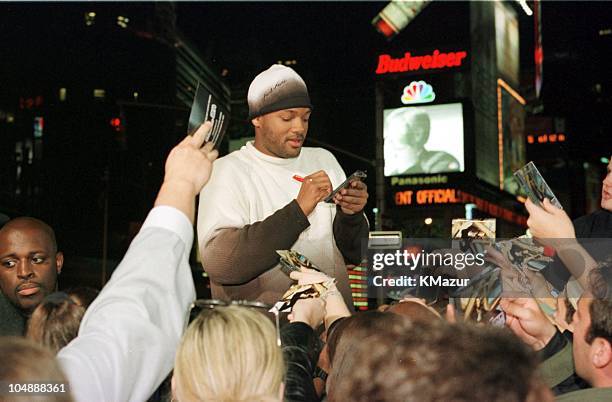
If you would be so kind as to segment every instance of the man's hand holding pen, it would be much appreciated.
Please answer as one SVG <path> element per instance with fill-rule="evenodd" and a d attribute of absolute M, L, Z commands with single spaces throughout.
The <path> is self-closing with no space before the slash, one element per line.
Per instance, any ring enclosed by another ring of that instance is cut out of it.
<path fill-rule="evenodd" d="M 302 184 L 296 200 L 306 216 L 310 215 L 314 210 L 317 204 L 332 192 L 332 183 L 325 171 L 321 170 L 302 178 L 298 179 L 300 176 L 294 176 L 295 179 L 302 182 Z"/>

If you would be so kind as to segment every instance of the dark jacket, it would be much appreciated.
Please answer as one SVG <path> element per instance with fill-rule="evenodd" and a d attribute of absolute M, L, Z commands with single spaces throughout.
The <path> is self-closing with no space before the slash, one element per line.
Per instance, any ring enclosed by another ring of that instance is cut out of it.
<path fill-rule="evenodd" d="M 282 348 L 287 366 L 287 371 L 285 385 L 284 402 L 319 402 L 313 383 L 313 376 L 322 346 L 322 343 L 312 328 L 306 324 L 301 322 L 297 322 L 287 324 L 281 328 L 281 332 Z"/>
<path fill-rule="evenodd" d="M 564 336 L 558 332 L 543 350 L 539 352 L 541 358 L 545 359 L 540 366 L 539 371 L 543 379 L 556 395 L 556 402 L 600 402 L 612 400 L 612 388 L 590 388 L 586 382 L 576 375 L 575 370 L 572 352 L 572 343 Z"/>
<path fill-rule="evenodd" d="M 0 294 L 0 336 L 23 336 L 24 334 L 27 320 L 25 316 L 21 314 L 18 308 L 13 305 L 4 295 L 1 291 Z"/>

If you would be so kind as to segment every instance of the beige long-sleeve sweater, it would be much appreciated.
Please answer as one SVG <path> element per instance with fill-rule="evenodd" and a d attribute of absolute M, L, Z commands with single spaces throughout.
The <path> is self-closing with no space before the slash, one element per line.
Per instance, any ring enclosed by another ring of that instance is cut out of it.
<path fill-rule="evenodd" d="M 306 217 L 295 200 L 301 184 L 293 179 L 294 175 L 305 176 L 319 170 L 326 170 L 334 187 L 345 179 L 344 173 L 332 154 L 320 148 L 303 148 L 299 157 L 290 159 L 275 158 L 261 153 L 250 143 L 241 149 L 215 162 L 212 178 L 200 195 L 200 203 L 198 219 L 198 238 L 203 267 L 210 276 L 212 293 L 214 298 L 256 300 L 271 304 L 277 301 L 293 282 L 290 278 L 280 271 L 276 249 L 294 249 L 311 259 L 322 271 L 335 278 L 347 304 L 352 306 L 346 263 L 358 263 L 361 256 L 361 240 L 367 238 L 368 224 L 364 214 L 345 215 L 333 204 L 319 203 L 312 214 Z"/>

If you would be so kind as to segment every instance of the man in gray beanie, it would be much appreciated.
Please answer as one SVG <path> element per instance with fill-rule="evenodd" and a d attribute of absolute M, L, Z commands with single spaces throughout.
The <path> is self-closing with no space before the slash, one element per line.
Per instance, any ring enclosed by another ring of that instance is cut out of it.
<path fill-rule="evenodd" d="M 202 265 L 210 278 L 213 298 L 255 300 L 271 304 L 277 301 L 293 282 L 289 277 L 280 271 L 277 250 L 294 249 L 307 257 L 325 273 L 337 279 L 337 286 L 349 307 L 353 307 L 346 265 L 359 263 L 361 255 L 361 240 L 367 238 L 369 227 L 363 211 L 368 197 L 366 185 L 359 181 L 352 182 L 350 186 L 335 196 L 333 204 L 321 201 L 347 177 L 333 155 L 324 149 L 303 147 L 312 108 L 306 85 L 303 80 L 293 69 L 280 65 L 274 65 L 255 77 L 248 90 L 249 118 L 255 130 L 255 140 L 238 150 L 218 160 L 210 181 L 200 195 L 200 204 L 197 228 Z"/>

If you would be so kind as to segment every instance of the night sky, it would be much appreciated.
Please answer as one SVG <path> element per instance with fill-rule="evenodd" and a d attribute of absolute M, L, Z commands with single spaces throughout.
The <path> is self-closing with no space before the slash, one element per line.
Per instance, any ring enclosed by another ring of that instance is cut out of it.
<path fill-rule="evenodd" d="M 372 143 L 364 143 L 362 134 L 373 127 L 373 72 L 378 54 L 384 51 L 399 51 L 412 48 L 427 48 L 428 44 L 455 46 L 468 39 L 453 34 L 461 24 L 468 23 L 457 16 L 454 2 L 434 1 L 403 31 L 389 43 L 371 25 L 371 20 L 387 3 L 381 2 L 250 2 L 176 3 L 177 28 L 193 41 L 217 74 L 227 67 L 229 73 L 225 79 L 232 88 L 246 88 L 253 76 L 278 60 L 297 60 L 295 68 L 305 78 L 314 99 L 320 101 L 313 118 L 312 136 L 342 146 L 368 157 L 373 156 Z M 611 102 L 612 78 L 608 72 L 612 56 L 612 35 L 600 36 L 598 31 L 612 28 L 612 6 L 607 2 L 572 2 L 548 1 L 543 3 L 544 84 L 543 93 L 544 113 L 568 117 L 571 146 L 578 156 L 599 158 L 602 148 L 609 144 L 607 138 L 612 128 Z M 6 105 L 24 88 L 42 86 L 53 80 L 53 73 L 41 73 L 41 69 L 53 71 L 53 54 L 77 32 L 73 10 L 83 8 L 84 4 L 50 3 L 1 3 L 0 8 L 0 32 L 4 40 L 0 55 L 0 75 L 4 91 L 0 101 Z M 519 12 L 521 40 L 521 69 L 529 69 L 532 64 L 532 19 Z M 153 8 L 152 4 L 106 3 L 102 7 L 126 12 L 145 7 Z M 325 132 L 317 132 L 317 119 L 325 119 Z M 144 24 L 132 18 L 132 25 Z"/>
<path fill-rule="evenodd" d="M 329 3 L 325 2 L 305 3 L 228 3 L 178 3 L 177 22 L 180 29 L 195 41 L 219 69 L 226 67 L 230 70 L 228 82 L 246 85 L 255 74 L 276 60 L 297 59 L 296 69 L 304 76 L 315 95 L 321 95 L 328 91 L 336 95 L 335 116 L 343 121 L 337 127 L 347 127 L 350 133 L 342 134 L 343 142 L 359 149 L 359 145 L 349 139 L 357 135 L 352 130 L 373 123 L 355 124 L 351 122 L 366 114 L 368 122 L 373 120 L 371 84 L 377 56 L 381 52 L 423 47 L 429 43 L 454 45 L 470 39 L 453 36 L 454 28 L 466 23 L 457 16 L 453 2 L 433 2 L 403 31 L 388 43 L 369 23 L 387 2 Z M 600 36 L 598 31 L 612 28 L 612 4 L 605 2 L 576 2 L 548 1 L 543 4 L 542 16 L 544 55 L 544 72 L 543 101 L 545 114 L 567 117 L 571 142 L 572 156 L 598 159 L 612 150 L 612 94 L 612 75 L 608 72 L 612 61 L 612 35 Z M 531 69 L 533 61 L 533 19 L 520 12 L 519 17 L 521 40 L 521 70 Z M 600 84 L 601 92 L 594 90 L 596 84 Z"/>

